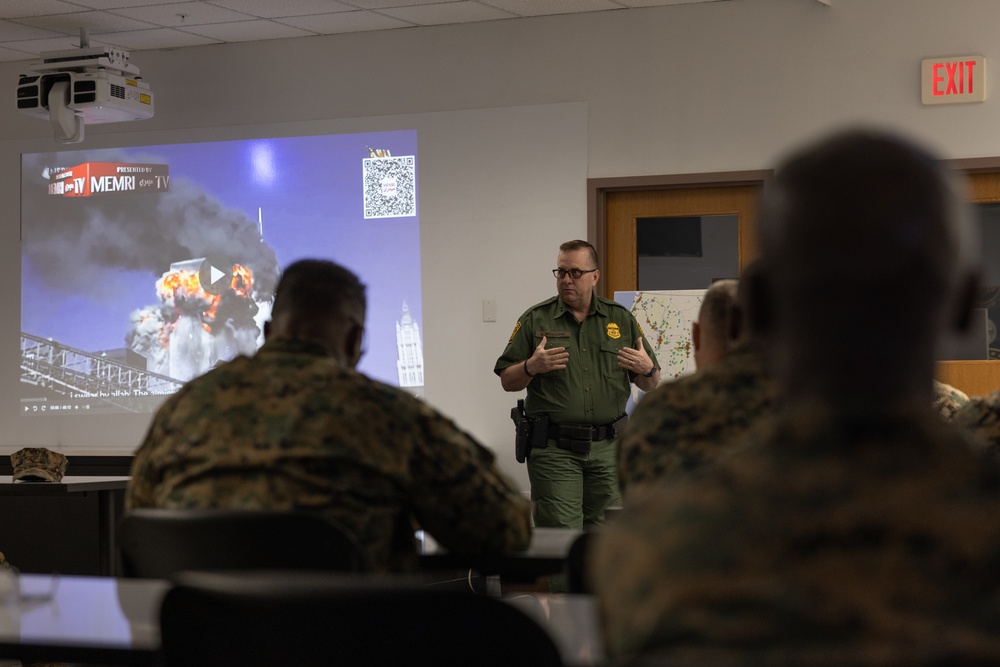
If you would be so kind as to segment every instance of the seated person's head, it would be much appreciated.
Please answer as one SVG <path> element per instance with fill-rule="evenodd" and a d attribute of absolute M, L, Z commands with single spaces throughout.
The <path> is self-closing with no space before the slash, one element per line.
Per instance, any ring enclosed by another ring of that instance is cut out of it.
<path fill-rule="evenodd" d="M 736 299 L 738 281 L 732 278 L 714 281 L 705 294 L 698 316 L 698 320 L 692 323 L 692 340 L 696 368 L 702 369 L 724 357 L 734 344 L 733 315 Z"/>
<path fill-rule="evenodd" d="M 284 270 L 276 289 L 270 322 L 265 324 L 265 338 L 307 341 L 321 344 L 332 357 L 351 367 L 356 366 L 361 357 L 366 305 L 365 287 L 352 272 L 330 261 L 313 259 L 305 259 L 293 263 Z"/>
<path fill-rule="evenodd" d="M 835 135 L 795 154 L 780 167 L 764 194 L 761 215 L 761 253 L 759 271 L 749 279 L 755 332 L 765 336 L 775 370 L 786 383 L 825 384 L 824 392 L 846 392 L 853 381 L 855 390 L 891 391 L 888 385 L 915 387 L 911 381 L 932 371 L 935 345 L 946 327 L 959 328 L 966 322 L 978 272 L 975 235 L 950 171 L 930 154 L 901 138 L 875 132 L 855 131 Z M 932 380 L 925 378 L 923 390 L 928 393 Z"/>

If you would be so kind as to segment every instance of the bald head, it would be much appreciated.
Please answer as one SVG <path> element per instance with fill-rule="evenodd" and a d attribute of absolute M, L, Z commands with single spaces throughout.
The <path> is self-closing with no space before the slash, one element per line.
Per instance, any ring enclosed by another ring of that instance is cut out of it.
<path fill-rule="evenodd" d="M 305 259 L 293 263 L 284 270 L 276 289 L 270 321 L 265 329 L 266 337 L 315 342 L 324 346 L 332 356 L 353 367 L 360 357 L 360 348 L 366 307 L 365 288 L 354 273 L 330 261 L 313 259 Z"/>
<path fill-rule="evenodd" d="M 699 312 L 697 321 L 692 324 L 692 338 L 696 368 L 700 370 L 714 363 L 725 356 L 735 343 L 734 318 L 738 281 L 733 279 L 716 280 L 705 293 Z"/>
<path fill-rule="evenodd" d="M 849 373 L 844 364 L 880 367 L 883 375 L 890 360 L 909 358 L 918 368 L 933 361 L 934 348 L 945 327 L 956 327 L 966 314 L 977 271 L 974 235 L 951 175 L 932 155 L 905 140 L 882 133 L 857 131 L 836 135 L 796 153 L 780 167 L 764 195 L 761 220 L 761 264 L 751 312 L 758 330 L 791 354 L 793 371 L 826 358 L 824 374 Z"/>

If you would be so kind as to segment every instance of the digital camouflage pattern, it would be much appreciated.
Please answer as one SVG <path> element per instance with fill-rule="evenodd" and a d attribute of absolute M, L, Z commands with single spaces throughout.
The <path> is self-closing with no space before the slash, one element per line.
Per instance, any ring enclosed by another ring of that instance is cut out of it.
<path fill-rule="evenodd" d="M 446 418 L 415 397 L 342 366 L 314 344 L 274 341 L 266 343 L 253 358 L 239 357 L 188 383 L 162 406 L 133 462 L 132 479 L 126 491 L 126 508 L 233 508 L 313 511 L 336 520 L 353 532 L 365 550 L 367 568 L 375 572 L 415 570 L 418 563 L 414 532 L 418 527 L 428 531 L 444 548 L 461 553 L 499 552 L 525 546 L 530 538 L 530 503 L 493 466 L 493 455 Z"/>
<path fill-rule="evenodd" d="M 726 448 L 739 441 L 751 425 L 772 412 L 776 399 L 776 389 L 766 374 L 761 354 L 754 348 L 743 346 L 732 351 L 715 363 L 691 375 L 661 384 L 654 390 L 643 396 L 634 410 L 620 439 L 619 478 L 623 493 L 635 484 L 653 481 L 698 469 L 717 458 Z"/>
<path fill-rule="evenodd" d="M 747 443 L 701 474 L 643 488 L 595 541 L 589 572 L 596 590 L 606 645 L 613 661 L 644 653 L 671 665 L 865 665 L 1000 664 L 1000 468 L 960 432 L 921 405 L 864 408 L 836 413 L 824 405 L 799 406 L 754 428 Z"/>
<path fill-rule="evenodd" d="M 953 419 L 957 411 L 969 402 L 969 397 L 962 391 L 950 385 L 934 380 L 933 392 L 934 390 L 933 406 L 934 410 L 940 415 L 947 420 Z"/>
<path fill-rule="evenodd" d="M 62 454 L 43 448 L 23 448 L 10 455 L 13 480 L 58 482 L 62 480 L 68 466 L 68 458 Z"/>
<path fill-rule="evenodd" d="M 956 412 L 952 420 L 955 425 L 974 434 L 993 456 L 1000 456 L 1000 390 L 985 395 L 970 397 L 965 405 Z"/>

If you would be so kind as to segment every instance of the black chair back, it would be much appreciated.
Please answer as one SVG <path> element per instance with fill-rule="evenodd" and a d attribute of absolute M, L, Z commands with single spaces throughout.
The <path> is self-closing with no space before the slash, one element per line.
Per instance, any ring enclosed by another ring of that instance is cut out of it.
<path fill-rule="evenodd" d="M 272 665 L 379 665 L 418 664 L 490 667 L 555 667 L 562 664 L 557 648 L 545 630 L 523 612 L 498 599 L 469 592 L 429 588 L 416 581 L 395 577 L 293 572 L 249 573 L 216 573 L 190 572 L 181 574 L 163 600 L 160 617 L 162 642 L 167 667 L 194 667 L 225 664 Z"/>
<path fill-rule="evenodd" d="M 588 531 L 581 534 L 573 541 L 567 554 L 565 568 L 567 592 L 579 594 L 592 594 L 593 592 L 588 576 L 588 557 L 593 538 L 593 533 Z"/>
<path fill-rule="evenodd" d="M 127 577 L 166 578 L 184 570 L 229 570 L 294 569 L 358 571 L 363 569 L 363 552 L 355 538 L 339 524 L 318 515 L 302 512 L 279 512 L 232 510 L 187 510 L 141 509 L 125 513 L 119 525 L 118 540 L 122 574 Z"/>

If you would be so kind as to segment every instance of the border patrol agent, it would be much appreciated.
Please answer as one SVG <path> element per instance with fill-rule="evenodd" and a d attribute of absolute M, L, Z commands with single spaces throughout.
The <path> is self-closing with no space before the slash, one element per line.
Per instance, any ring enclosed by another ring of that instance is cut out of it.
<path fill-rule="evenodd" d="M 561 244 L 555 275 L 558 295 L 532 307 L 522 315 L 494 369 L 507 392 L 527 391 L 526 399 L 511 413 L 517 425 L 517 458 L 527 461 L 536 526 L 580 528 L 603 521 L 605 507 L 619 503 L 616 436 L 625 419 L 625 408 L 632 382 L 647 392 L 656 386 L 660 374 L 655 355 L 630 311 L 618 303 L 595 295 L 594 288 L 599 279 L 596 249 L 586 241 L 576 240 Z"/>

